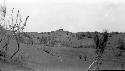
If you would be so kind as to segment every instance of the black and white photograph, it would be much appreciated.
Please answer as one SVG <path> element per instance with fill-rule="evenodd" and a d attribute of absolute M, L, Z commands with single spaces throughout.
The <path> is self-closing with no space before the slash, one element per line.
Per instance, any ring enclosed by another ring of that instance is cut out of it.
<path fill-rule="evenodd" d="M 122 71 L 120 70 L 125 70 L 125 0 L 0 0 L 0 71 L 100 71 L 107 70 L 105 71 L 117 70 Z"/>

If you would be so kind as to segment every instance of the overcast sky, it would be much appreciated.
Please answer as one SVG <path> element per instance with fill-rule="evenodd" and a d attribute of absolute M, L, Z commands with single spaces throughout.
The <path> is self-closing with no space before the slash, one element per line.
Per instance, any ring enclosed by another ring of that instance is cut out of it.
<path fill-rule="evenodd" d="M 125 32 L 125 0 L 6 0 L 6 4 L 8 8 L 8 10 L 14 8 L 16 9 L 14 10 L 20 10 L 23 18 L 25 18 L 28 14 L 30 17 L 27 24 L 26 31 L 31 32 L 48 32 L 60 29 L 60 28 L 66 30 L 66 31 L 77 32 L 93 31 L 97 30 L 98 31 L 102 31 L 103 29 L 107 29 L 110 31 L 116 31 Z M 4 1 L 0 0 L 1 3 Z"/>

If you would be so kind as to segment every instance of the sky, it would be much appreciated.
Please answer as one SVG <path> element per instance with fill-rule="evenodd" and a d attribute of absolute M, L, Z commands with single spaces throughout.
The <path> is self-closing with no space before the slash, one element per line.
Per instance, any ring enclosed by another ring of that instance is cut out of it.
<path fill-rule="evenodd" d="M 125 0 L 5 0 L 6 5 L 8 10 L 12 11 L 12 8 L 16 8 L 14 9 L 17 10 L 19 9 L 21 12 L 22 18 L 24 18 L 24 20 L 26 16 L 30 16 L 28 21 L 27 24 L 25 31 L 30 32 L 47 32 L 54 31 L 59 29 L 63 29 L 67 31 L 74 32 L 79 32 L 94 31 L 98 31 L 100 32 L 104 30 L 105 29 L 112 31 L 125 32 Z M 4 0 L 0 0 L 0 3 L 3 3 Z"/>

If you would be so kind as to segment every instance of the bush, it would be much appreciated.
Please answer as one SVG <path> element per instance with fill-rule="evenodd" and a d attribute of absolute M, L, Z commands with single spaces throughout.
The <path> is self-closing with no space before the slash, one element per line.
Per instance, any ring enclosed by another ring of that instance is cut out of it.
<path fill-rule="evenodd" d="M 0 60 L 5 61 L 7 54 L 7 53 L 1 50 L 0 51 Z"/>

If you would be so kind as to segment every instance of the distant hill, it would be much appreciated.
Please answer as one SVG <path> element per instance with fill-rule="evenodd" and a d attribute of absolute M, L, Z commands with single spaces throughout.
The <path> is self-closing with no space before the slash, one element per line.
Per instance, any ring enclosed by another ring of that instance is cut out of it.
<path fill-rule="evenodd" d="M 27 67 L 34 68 L 35 68 L 34 66 L 36 65 L 40 65 L 40 64 L 44 66 L 44 65 L 49 67 L 50 65 L 50 68 L 54 66 L 58 66 L 63 67 L 60 65 L 67 66 L 74 66 L 77 65 L 79 69 L 79 65 L 80 65 L 82 69 L 84 68 L 84 70 L 90 65 L 94 59 L 95 55 L 96 57 L 95 50 L 95 45 L 93 39 L 95 33 L 99 35 L 100 36 L 103 34 L 99 32 L 82 32 L 74 33 L 67 31 L 62 30 L 64 29 L 60 29 L 55 31 L 49 32 L 44 32 L 40 33 L 34 32 L 27 32 L 19 33 L 16 35 L 20 35 L 20 44 L 21 48 L 19 53 L 15 56 L 17 56 L 21 55 L 26 56 L 26 62 L 28 62 L 32 64 Z M 125 36 L 125 34 L 123 33 L 108 33 L 110 34 L 109 37 L 103 57 L 104 61 L 103 61 L 104 63 L 101 68 L 110 69 L 113 67 L 112 69 L 116 69 L 115 67 L 120 68 L 120 63 L 121 61 L 123 65 L 125 63 L 124 58 L 125 60 L 125 52 L 123 52 L 123 57 L 117 57 L 121 50 L 117 48 L 119 39 L 120 38 L 124 40 Z M 8 52 L 10 56 L 17 48 L 17 45 L 15 39 L 12 32 L 11 31 L 0 28 L 0 39 L 2 39 L 6 36 L 9 37 L 9 46 Z M 2 44 L 6 41 L 7 38 L 4 38 L 4 41 L 3 40 L 0 44 L 2 48 Z M 75 70 L 78 71 L 83 71 L 83 70 Z M 63 70 L 66 71 L 68 70 Z M 115 64 L 113 64 L 114 62 Z M 35 65 L 33 66 L 31 65 Z M 112 65 L 116 65 L 114 66 Z M 40 66 L 39 68 L 41 68 Z M 73 68 L 75 67 L 71 67 Z"/>

